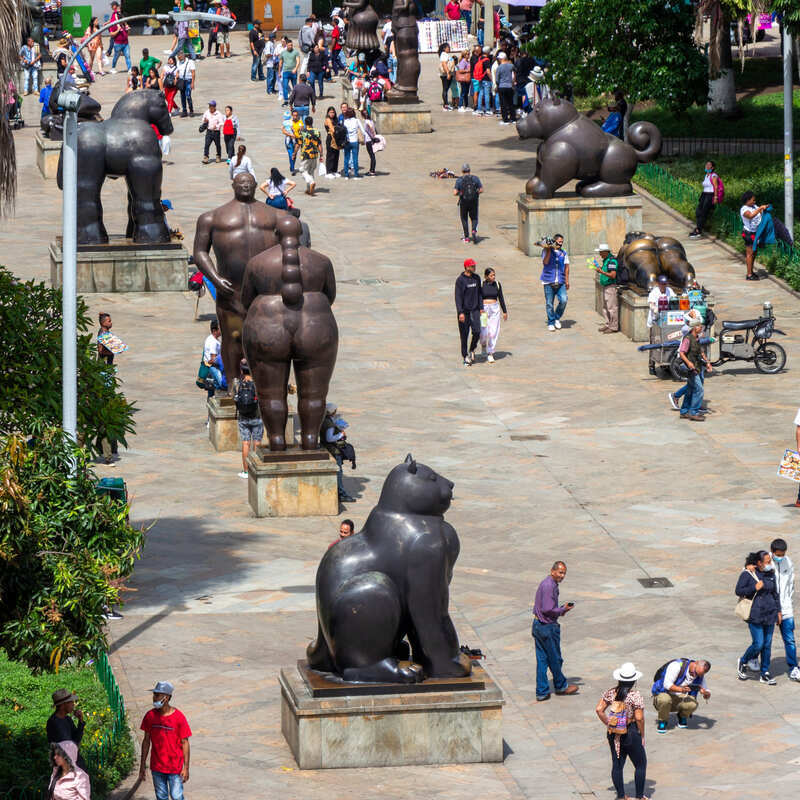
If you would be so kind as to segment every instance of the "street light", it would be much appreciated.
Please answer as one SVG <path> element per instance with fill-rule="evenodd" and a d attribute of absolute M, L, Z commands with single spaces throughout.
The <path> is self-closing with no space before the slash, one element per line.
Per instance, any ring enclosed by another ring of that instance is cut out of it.
<path fill-rule="evenodd" d="M 62 156 L 63 221 L 62 236 L 62 426 L 66 434 L 75 442 L 77 435 L 77 293 L 76 289 L 77 239 L 77 177 L 78 111 L 84 95 L 76 90 L 65 91 L 65 84 L 71 68 L 83 48 L 109 28 L 135 20 L 153 18 L 153 14 L 139 14 L 111 21 L 101 27 L 76 49 L 65 68 L 59 84 L 58 107 L 64 114 Z M 203 12 L 174 11 L 167 14 L 158 14 L 154 17 L 161 22 L 175 21 L 203 20 L 233 27 L 236 21 L 231 18 Z"/>
<path fill-rule="evenodd" d="M 785 224 L 792 237 L 794 237 L 794 197 L 793 174 L 793 92 L 792 69 L 792 37 L 785 18 L 782 23 L 783 31 L 783 65 L 784 87 L 784 170 L 785 204 Z"/>

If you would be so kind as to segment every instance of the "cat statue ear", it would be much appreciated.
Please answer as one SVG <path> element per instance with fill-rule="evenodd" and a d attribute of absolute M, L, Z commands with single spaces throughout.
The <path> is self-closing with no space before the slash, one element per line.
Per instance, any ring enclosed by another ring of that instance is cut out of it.
<path fill-rule="evenodd" d="M 417 470 L 417 465 L 415 460 L 410 453 L 408 453 L 404 462 L 407 466 L 408 471 L 413 474 L 416 474 Z"/>

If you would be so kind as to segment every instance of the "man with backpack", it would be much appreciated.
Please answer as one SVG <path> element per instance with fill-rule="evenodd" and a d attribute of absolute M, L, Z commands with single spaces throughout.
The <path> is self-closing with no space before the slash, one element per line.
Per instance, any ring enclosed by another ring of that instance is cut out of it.
<path fill-rule="evenodd" d="M 677 728 L 688 728 L 688 720 L 697 708 L 697 694 L 701 694 L 707 701 L 711 692 L 707 689 L 704 677 L 712 667 L 708 660 L 692 660 L 685 657 L 668 661 L 656 671 L 651 691 L 654 705 L 658 713 L 657 732 L 662 734 L 667 732 L 670 713 L 677 712 Z"/>
<path fill-rule="evenodd" d="M 254 384 L 248 362 L 243 358 L 240 364 L 241 379 L 234 397 L 234 402 L 237 410 L 239 434 L 242 442 L 242 470 L 239 474 L 239 478 L 248 478 L 247 458 L 252 442 L 254 447 L 260 445 L 263 437 L 263 424 L 260 413 L 255 384 Z"/>
<path fill-rule="evenodd" d="M 458 197 L 460 217 L 464 235 L 462 241 L 467 244 L 471 241 L 476 245 L 478 241 L 477 234 L 479 195 L 483 190 L 481 180 L 472 174 L 469 163 L 463 163 L 462 168 L 462 176 L 456 180 L 453 194 Z M 471 240 L 469 221 L 471 221 Z"/>

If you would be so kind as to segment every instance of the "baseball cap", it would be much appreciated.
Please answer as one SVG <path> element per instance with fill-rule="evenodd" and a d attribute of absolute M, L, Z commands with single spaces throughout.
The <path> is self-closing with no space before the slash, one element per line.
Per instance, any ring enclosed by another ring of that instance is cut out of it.
<path fill-rule="evenodd" d="M 208 102 L 208 105 L 217 107 L 216 106 L 217 104 L 215 100 L 214 101 L 213 99 Z"/>
<path fill-rule="evenodd" d="M 472 267 L 476 266 L 476 262 L 473 259 L 469 258 L 464 261 L 464 267 L 472 266 Z"/>
<path fill-rule="evenodd" d="M 155 685 L 151 692 L 151 693 L 166 694 L 171 696 L 174 692 L 174 686 L 170 682 L 166 681 L 158 681 Z"/>
<path fill-rule="evenodd" d="M 465 162 L 462 166 L 462 172 L 470 172 L 470 164 Z"/>
<path fill-rule="evenodd" d="M 605 251 L 607 252 L 611 252 L 611 248 L 606 242 L 602 242 L 595 248 L 595 252 L 601 252 Z"/>
<path fill-rule="evenodd" d="M 658 276 L 657 281 L 659 284 L 667 284 L 668 282 L 668 277 L 664 274 L 662 274 Z"/>
<path fill-rule="evenodd" d="M 166 210 L 173 210 L 173 206 L 172 202 L 168 199 L 162 199 L 161 202 L 162 207 Z"/>

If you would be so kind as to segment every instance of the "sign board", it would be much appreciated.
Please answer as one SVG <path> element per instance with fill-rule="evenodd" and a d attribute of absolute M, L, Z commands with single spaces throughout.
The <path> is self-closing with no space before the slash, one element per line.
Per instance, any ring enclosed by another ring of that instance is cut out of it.
<path fill-rule="evenodd" d="M 312 11 L 312 7 L 311 0 L 284 0 L 282 11 L 282 23 L 280 27 L 285 30 L 299 30 L 303 25 L 307 17 L 309 17 Z M 259 0 L 254 0 L 254 2 L 259 2 Z"/>
<path fill-rule="evenodd" d="M 76 39 L 80 39 L 89 25 L 92 17 L 92 5 L 62 5 L 62 26 Z"/>
<path fill-rule="evenodd" d="M 778 471 L 778 475 L 800 483 L 800 453 L 787 449 L 780 463 Z"/>

